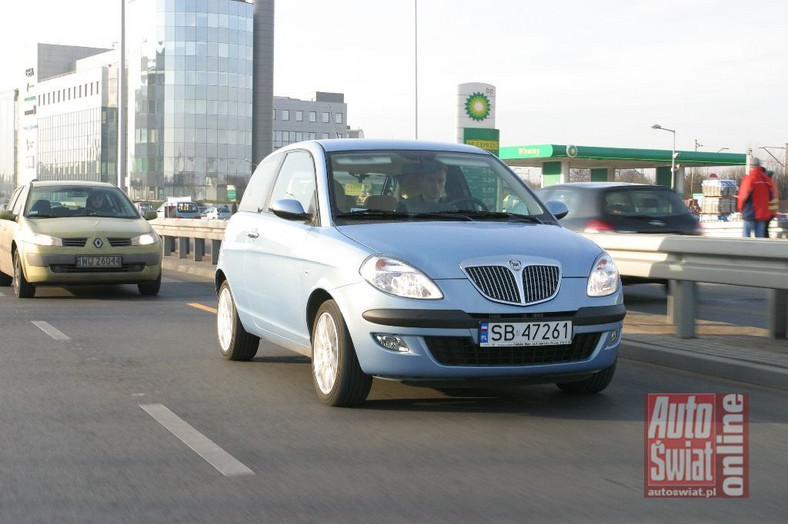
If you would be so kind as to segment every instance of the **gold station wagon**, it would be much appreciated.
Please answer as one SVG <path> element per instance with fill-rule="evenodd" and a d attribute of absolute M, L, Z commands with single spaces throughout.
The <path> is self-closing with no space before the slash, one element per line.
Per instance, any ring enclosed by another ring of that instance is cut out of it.
<path fill-rule="evenodd" d="M 22 298 L 33 297 L 37 286 L 129 284 L 136 284 L 141 295 L 157 295 L 161 284 L 161 240 L 147 221 L 156 218 L 156 211 L 139 212 L 128 197 L 117 187 L 107 183 L 87 182 L 34 181 L 15 189 L 6 209 L 0 211 L 0 285 L 7 286 L 12 284 L 16 296 Z"/>

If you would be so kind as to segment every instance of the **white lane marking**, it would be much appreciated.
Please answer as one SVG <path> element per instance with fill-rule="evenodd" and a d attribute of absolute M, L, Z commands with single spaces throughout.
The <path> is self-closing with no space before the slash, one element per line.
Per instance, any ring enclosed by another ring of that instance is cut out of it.
<path fill-rule="evenodd" d="M 165 406 L 161 404 L 140 404 L 139 406 L 164 427 L 226 477 L 246 475 L 254 475 L 253 471 L 217 445 L 175 414 Z"/>
<path fill-rule="evenodd" d="M 34 325 L 43 331 L 55 340 L 66 341 L 71 339 L 66 335 L 46 322 L 44 321 L 31 321 Z"/>

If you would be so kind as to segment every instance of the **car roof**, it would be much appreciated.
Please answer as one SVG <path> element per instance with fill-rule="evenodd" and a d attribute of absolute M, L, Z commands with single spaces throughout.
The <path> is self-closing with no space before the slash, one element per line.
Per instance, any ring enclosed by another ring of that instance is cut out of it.
<path fill-rule="evenodd" d="M 426 150 L 424 151 L 436 150 L 454 152 L 481 153 L 490 154 L 485 151 L 474 146 L 447 142 L 412 140 L 386 139 L 325 139 L 306 142 L 320 145 L 326 152 L 351 151 L 394 150 Z"/>
<path fill-rule="evenodd" d="M 540 188 L 544 190 L 558 188 L 599 189 L 614 188 L 641 188 L 645 187 L 669 190 L 671 189 L 669 187 L 652 184 L 630 183 L 624 182 L 606 182 L 580 182 L 556 184 Z"/>
<path fill-rule="evenodd" d="M 31 182 L 31 186 L 40 187 L 60 186 L 61 187 L 82 187 L 87 186 L 105 188 L 118 188 L 114 185 L 106 182 L 90 181 L 57 181 L 51 180 L 43 181 L 35 180 Z"/>

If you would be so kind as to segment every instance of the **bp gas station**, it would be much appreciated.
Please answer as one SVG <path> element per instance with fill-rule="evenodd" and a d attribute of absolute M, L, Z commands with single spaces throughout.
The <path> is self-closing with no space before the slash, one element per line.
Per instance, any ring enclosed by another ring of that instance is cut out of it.
<path fill-rule="evenodd" d="M 685 169 L 693 167 L 711 167 L 744 166 L 749 162 L 746 153 L 734 153 L 621 148 L 588 146 L 569 144 L 544 144 L 500 147 L 499 130 L 495 128 L 495 87 L 489 84 L 477 83 L 459 84 L 457 115 L 458 142 L 470 144 L 492 152 L 512 167 L 528 167 L 540 169 L 542 186 L 568 182 L 570 169 L 589 169 L 592 181 L 614 181 L 616 169 L 656 169 L 655 183 L 675 189 L 681 195 L 684 190 L 683 184 Z"/>

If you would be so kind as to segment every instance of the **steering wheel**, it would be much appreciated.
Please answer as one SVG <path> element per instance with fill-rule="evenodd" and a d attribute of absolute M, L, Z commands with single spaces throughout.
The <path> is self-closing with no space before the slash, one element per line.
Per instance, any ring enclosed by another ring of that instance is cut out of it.
<path fill-rule="evenodd" d="M 458 205 L 461 203 L 470 203 L 481 208 L 481 210 L 485 212 L 489 212 L 489 208 L 482 200 L 472 197 L 463 197 L 456 199 L 449 202 L 447 204 L 452 206 L 458 209 L 458 210 L 463 209 Z"/>

